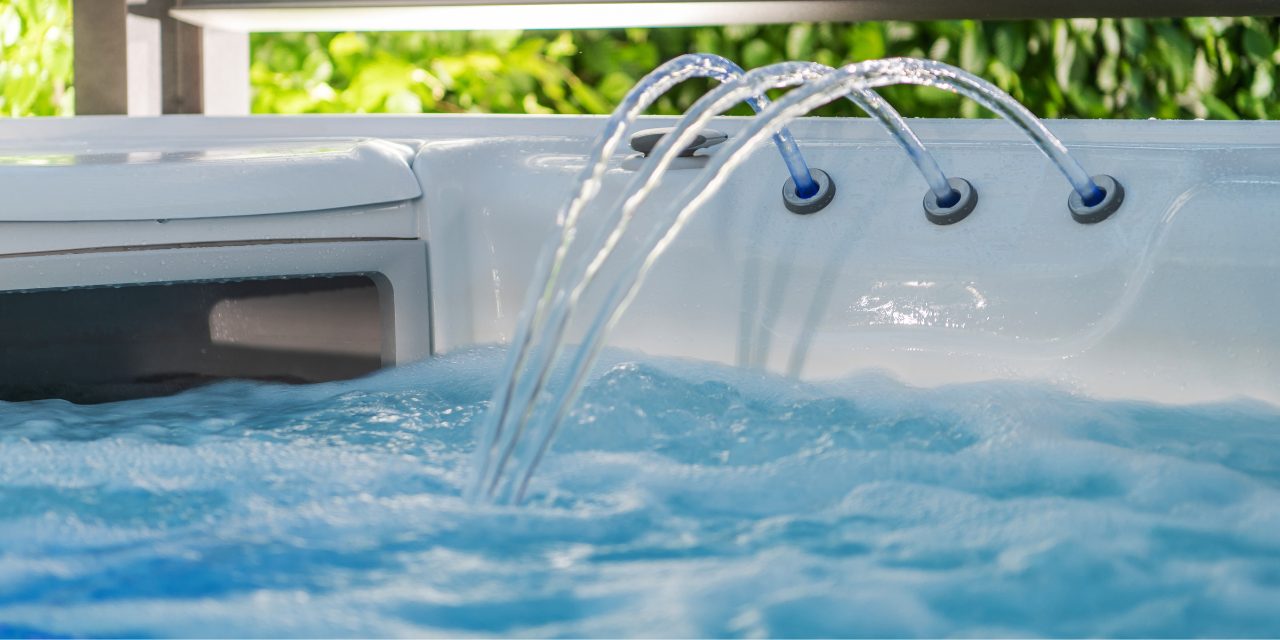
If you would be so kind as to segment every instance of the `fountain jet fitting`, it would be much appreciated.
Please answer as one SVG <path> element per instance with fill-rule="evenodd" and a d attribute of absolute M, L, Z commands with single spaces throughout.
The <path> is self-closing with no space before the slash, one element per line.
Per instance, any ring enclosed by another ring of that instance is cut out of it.
<path fill-rule="evenodd" d="M 955 188 L 954 180 L 947 177 L 936 160 L 897 111 L 873 90 L 857 88 L 847 93 L 845 98 L 882 124 L 912 161 L 929 187 L 925 200 L 937 203 L 943 209 L 965 210 L 966 216 L 976 205 L 977 193 L 971 184 L 960 179 L 968 185 L 967 190 Z M 788 66 L 797 77 L 796 84 L 821 78 L 833 71 L 832 67 L 812 62 L 787 62 Z M 789 210 L 799 213 L 787 197 L 792 189 L 788 183 L 783 185 L 784 202 Z M 963 216 L 954 217 L 953 222 L 959 221 Z M 833 194 L 821 194 L 833 198 Z"/>
<path fill-rule="evenodd" d="M 932 86 L 963 95 L 1019 126 L 1060 170 L 1072 186 L 1068 206 L 1073 218 L 1079 223 L 1090 224 L 1103 221 L 1119 208 L 1124 198 L 1123 186 L 1113 177 L 1107 175 L 1089 176 L 1061 142 L 1030 111 L 996 86 L 961 69 L 939 62 L 907 58 L 892 58 L 873 62 L 881 65 L 898 64 L 908 67 L 899 82 Z M 871 89 L 855 86 L 846 97 L 882 122 L 912 159 L 931 187 L 924 200 L 926 218 L 937 224 L 954 224 L 971 213 L 977 202 L 977 191 L 966 181 L 967 188 L 956 187 L 954 181 L 945 176 L 932 156 L 896 112 Z M 784 63 L 798 65 L 796 72 L 807 80 L 815 80 L 834 71 L 831 67 L 814 63 Z"/>
<path fill-rule="evenodd" d="M 783 196 L 784 206 L 793 213 L 804 215 L 815 213 L 823 209 L 833 200 L 836 193 L 835 184 L 827 173 L 820 169 L 812 169 L 812 174 L 817 184 L 817 191 L 806 197 L 801 196 L 798 192 L 795 182 L 790 178 L 784 183 L 782 192 Z"/>
<path fill-rule="evenodd" d="M 1099 174 L 1093 176 L 1093 182 L 1098 183 L 1098 194 L 1091 203 L 1086 201 L 1079 194 L 1073 191 L 1066 205 L 1071 211 L 1071 217 L 1081 224 L 1095 224 L 1107 219 L 1124 203 L 1124 187 L 1115 179 L 1106 174 Z"/>
<path fill-rule="evenodd" d="M 1051 133 L 1037 117 L 1005 92 L 983 79 L 956 67 L 935 61 L 906 58 L 890 58 L 847 66 L 833 72 L 825 66 L 830 78 L 841 77 L 846 89 L 846 95 L 873 94 L 872 88 L 894 84 L 913 84 L 938 88 L 962 95 L 978 103 L 1019 127 L 1055 165 L 1074 189 L 1067 203 L 1074 220 L 1085 224 L 1100 222 L 1116 211 L 1123 202 L 1124 188 L 1114 177 L 1104 175 L 1090 176 L 1056 136 Z M 953 197 L 935 189 L 937 205 L 946 205 Z M 866 81 L 850 79 L 850 74 L 863 73 Z M 866 71 L 853 71 L 855 66 Z M 958 201 L 952 207 L 964 204 Z"/>
<path fill-rule="evenodd" d="M 923 203 L 926 217 L 930 222 L 939 225 L 947 225 L 954 224 L 964 219 L 973 211 L 977 204 L 978 198 L 977 192 L 969 182 L 962 178 L 950 178 L 950 184 L 954 191 L 954 196 L 947 201 L 940 201 L 935 192 L 931 191 L 926 192 Z"/>
<path fill-rule="evenodd" d="M 1083 224 L 1092 224 L 1100 222 L 1106 219 L 1120 207 L 1124 199 L 1124 190 L 1122 185 L 1110 175 L 1102 174 L 1092 176 L 1093 181 L 1097 183 L 1100 193 L 1090 202 L 1085 201 L 1078 192 L 1073 191 L 1069 198 L 1069 209 L 1074 220 Z"/>
<path fill-rule="evenodd" d="M 898 112 L 874 91 L 869 89 L 853 89 L 845 97 L 884 126 L 914 163 L 929 187 L 933 200 L 948 207 L 967 211 L 953 221 L 958 221 L 972 211 L 977 202 L 977 191 L 966 181 L 968 191 L 957 189 L 931 154 Z M 795 213 L 808 214 L 821 210 L 835 197 L 835 183 L 826 175 L 830 189 L 822 189 L 806 194 L 800 186 L 794 185 L 794 177 L 783 185 L 784 206 Z M 804 79 L 817 79 L 834 70 L 831 66 L 808 62 L 794 62 L 796 73 Z M 794 144 L 794 139 L 788 131 L 785 137 Z M 752 104 L 754 111 L 760 112 L 756 105 Z M 738 76 L 745 73 L 739 68 Z M 803 200 L 815 201 L 802 204 Z M 819 188 L 823 183 L 818 179 Z"/>

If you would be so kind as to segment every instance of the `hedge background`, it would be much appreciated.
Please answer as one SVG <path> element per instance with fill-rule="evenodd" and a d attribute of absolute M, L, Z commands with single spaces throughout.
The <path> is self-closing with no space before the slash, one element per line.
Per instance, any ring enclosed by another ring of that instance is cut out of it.
<path fill-rule="evenodd" d="M 930 57 L 957 65 L 990 79 L 1043 117 L 1136 118 L 1272 118 L 1280 115 L 1274 76 L 1279 57 L 1280 20 L 1252 18 L 1207 18 L 1178 20 L 1112 20 L 889 22 L 543 32 L 331 33 L 254 34 L 251 39 L 254 113 L 418 112 L 607 113 L 637 78 L 664 60 L 688 51 L 720 53 L 749 68 L 789 59 L 813 60 L 829 65 L 888 56 Z M 0 114 L 11 115 L 71 115 L 74 101 L 69 0 L 0 0 Z M 984 117 L 978 106 L 943 91 L 895 86 L 882 91 L 906 116 Z M 676 89 L 650 111 L 676 114 L 689 106 L 708 86 L 695 80 Z M 822 109 L 823 114 L 853 115 L 852 107 L 843 101 Z"/>

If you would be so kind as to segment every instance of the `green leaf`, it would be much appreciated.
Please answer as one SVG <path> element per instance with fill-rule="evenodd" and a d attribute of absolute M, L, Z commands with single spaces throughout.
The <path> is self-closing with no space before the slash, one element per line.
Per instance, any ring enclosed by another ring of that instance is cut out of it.
<path fill-rule="evenodd" d="M 789 28 L 785 45 L 785 51 L 788 58 L 795 60 L 805 60 L 811 58 L 814 45 L 814 37 L 812 25 L 805 23 L 796 23 Z"/>
<path fill-rule="evenodd" d="M 1136 19 L 1127 18 L 1120 21 L 1123 34 L 1122 45 L 1125 55 L 1135 59 L 1139 58 L 1146 52 L 1149 42 L 1149 34 L 1146 22 Z"/>
<path fill-rule="evenodd" d="M 628 91 L 634 86 L 636 79 L 626 74 L 619 72 L 614 72 L 607 75 L 598 85 L 598 90 L 603 98 L 613 103 L 619 103 Z"/>
<path fill-rule="evenodd" d="M 421 113 L 423 110 L 423 105 L 421 100 L 415 92 L 406 89 L 395 91 L 386 97 L 384 105 L 385 111 L 389 113 Z"/>
<path fill-rule="evenodd" d="M 1243 39 L 1243 44 L 1246 54 L 1256 61 L 1269 60 L 1275 51 L 1275 45 L 1271 37 L 1262 26 L 1254 24 L 1247 27 L 1244 32 Z"/>
<path fill-rule="evenodd" d="M 755 68 L 769 64 L 777 59 L 774 48 L 769 43 L 762 40 L 752 40 L 745 45 L 742 50 L 742 60 L 741 64 L 746 68 Z"/>
<path fill-rule="evenodd" d="M 1076 45 L 1070 35 L 1065 21 L 1057 20 L 1055 24 L 1053 39 L 1053 53 L 1054 77 L 1060 87 L 1071 86 L 1072 68 L 1075 61 Z"/>
<path fill-rule="evenodd" d="M 960 66 L 977 73 L 982 73 L 987 63 L 987 52 L 985 38 L 975 23 L 971 21 L 966 21 L 960 47 Z"/>
<path fill-rule="evenodd" d="M 1106 56 L 1113 58 L 1121 54 L 1121 36 L 1115 19 L 1106 19 L 1101 21 L 1098 31 L 1102 41 L 1103 46 Z"/>
<path fill-rule="evenodd" d="M 553 59 L 563 58 L 577 53 L 579 49 L 573 40 L 571 33 L 566 31 L 560 33 L 558 37 L 549 44 L 546 50 L 546 55 Z"/>
<path fill-rule="evenodd" d="M 996 57 L 1004 66 L 1013 71 L 1021 70 L 1027 59 L 1027 51 L 1024 34 L 1019 33 L 1020 30 L 1013 28 L 1004 28 L 995 30 L 993 41 Z"/>
<path fill-rule="evenodd" d="M 1272 97 L 1274 86 L 1273 75 L 1274 71 L 1270 64 L 1264 64 L 1256 67 L 1249 93 L 1255 98 L 1262 99 Z"/>
<path fill-rule="evenodd" d="M 697 29 L 694 35 L 694 43 L 693 50 L 698 52 L 707 53 L 717 53 L 723 51 L 722 36 L 720 32 L 710 29 Z"/>
<path fill-rule="evenodd" d="M 1156 25 L 1156 32 L 1159 37 L 1156 42 L 1156 48 L 1161 51 L 1167 63 L 1166 69 L 1174 89 L 1179 91 L 1187 86 L 1194 64 L 1195 48 L 1189 37 L 1169 23 L 1161 23 Z"/>
<path fill-rule="evenodd" d="M 334 67 L 329 57 L 323 49 L 317 49 L 310 52 L 306 57 L 302 65 L 301 72 L 301 76 L 307 81 L 311 83 L 319 83 L 328 82 L 333 75 Z"/>
<path fill-rule="evenodd" d="M 341 59 L 351 58 L 362 55 L 368 52 L 369 46 L 367 38 L 364 34 L 347 32 L 336 35 L 330 41 L 328 46 L 330 53 L 334 58 Z"/>
<path fill-rule="evenodd" d="M 1217 98 L 1211 95 L 1202 97 L 1203 103 L 1210 117 L 1219 119 L 1238 120 L 1240 116 L 1234 112 L 1229 105 Z"/>
<path fill-rule="evenodd" d="M 882 58 L 887 55 L 885 35 L 881 27 L 874 24 L 860 24 L 851 27 L 847 30 L 845 39 L 849 52 L 848 56 L 850 62 Z"/>
<path fill-rule="evenodd" d="M 722 34 L 729 42 L 744 42 L 756 36 L 760 29 L 755 25 L 742 25 L 730 25 L 725 27 L 721 30 L 713 30 Z M 708 29 L 707 31 L 713 31 Z"/>

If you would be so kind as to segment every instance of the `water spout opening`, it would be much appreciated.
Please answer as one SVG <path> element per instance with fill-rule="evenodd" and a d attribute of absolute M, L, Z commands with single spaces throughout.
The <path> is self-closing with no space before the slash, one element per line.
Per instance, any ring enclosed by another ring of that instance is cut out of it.
<path fill-rule="evenodd" d="M 971 183 L 962 178 L 951 178 L 949 184 L 954 197 L 945 202 L 932 191 L 927 191 L 924 197 L 923 204 L 927 219 L 934 224 L 943 226 L 957 223 L 966 218 L 976 207 L 978 200 L 978 195 Z"/>
<path fill-rule="evenodd" d="M 811 170 L 816 183 L 814 192 L 807 196 L 801 195 L 794 180 L 789 179 L 784 183 L 782 193 L 785 207 L 790 211 L 797 214 L 806 215 L 815 213 L 823 209 L 834 199 L 836 192 L 836 185 L 827 173 L 820 169 L 815 168 Z"/>
<path fill-rule="evenodd" d="M 1094 189 L 1087 195 L 1082 197 L 1082 201 L 1086 206 L 1091 207 L 1095 206 L 1102 202 L 1107 197 L 1107 191 L 1104 189 L 1095 185 Z"/>
<path fill-rule="evenodd" d="M 952 188 L 946 196 L 937 198 L 937 203 L 940 207 L 947 208 L 953 207 L 961 201 L 961 194 L 959 190 Z"/>
<path fill-rule="evenodd" d="M 1124 200 L 1125 195 L 1123 185 L 1113 177 L 1104 173 L 1090 177 L 1096 186 L 1092 202 L 1077 192 L 1072 191 L 1068 203 L 1069 209 L 1074 220 L 1082 224 L 1092 224 L 1100 222 L 1106 219 L 1120 207 Z"/>

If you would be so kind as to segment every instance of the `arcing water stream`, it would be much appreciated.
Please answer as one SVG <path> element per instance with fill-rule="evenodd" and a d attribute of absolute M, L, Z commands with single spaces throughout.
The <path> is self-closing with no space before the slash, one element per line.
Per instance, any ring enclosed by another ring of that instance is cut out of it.
<path fill-rule="evenodd" d="M 527 416 L 513 416 L 507 411 L 513 404 L 527 406 L 538 388 L 516 398 L 516 384 L 530 353 L 529 345 L 532 334 L 543 324 L 548 306 L 557 300 L 556 282 L 589 281 L 592 276 L 563 271 L 565 256 L 576 237 L 578 220 L 586 206 L 598 193 L 603 172 L 627 129 L 645 109 L 676 84 L 695 77 L 710 77 L 722 82 L 730 82 L 744 75 L 741 67 L 722 57 L 710 54 L 687 54 L 669 61 L 641 79 L 612 114 L 588 159 L 587 166 L 579 179 L 579 189 L 557 221 L 560 234 L 551 239 L 535 272 L 534 285 L 530 288 L 537 302 L 530 311 L 522 315 L 513 338 L 505 384 L 499 386 L 494 399 L 495 411 L 487 418 L 492 424 L 484 430 L 486 438 L 479 447 L 478 477 L 482 478 L 489 472 L 493 447 L 514 419 L 518 424 L 513 429 L 520 429 Z M 884 125 L 913 160 L 940 201 L 952 200 L 954 194 L 945 174 L 898 113 L 876 94 L 870 91 L 856 90 L 849 94 L 849 99 Z M 818 188 L 791 133 L 783 127 L 772 137 L 800 195 L 812 195 Z M 809 63 L 801 72 L 815 78 L 831 69 L 822 65 Z M 744 99 L 758 113 L 769 101 L 761 95 L 752 95 Z M 541 361 L 533 367 L 539 371 L 547 365 Z M 606 254 L 611 251 L 612 243 L 599 253 Z"/>
<path fill-rule="evenodd" d="M 615 323 L 641 286 L 645 274 L 690 216 L 716 192 L 746 155 L 742 152 L 810 110 L 845 95 L 894 84 L 915 84 L 953 91 L 974 100 L 1019 126 L 1060 169 L 1084 203 L 1095 202 L 1104 194 L 1063 145 L 1029 111 L 993 85 L 955 67 L 931 61 L 901 58 L 860 63 L 825 72 L 811 63 L 789 62 L 753 70 L 711 91 L 691 108 L 670 135 L 666 135 L 628 187 L 626 198 L 611 210 L 603 227 L 608 236 L 594 255 L 587 249 L 561 273 L 573 234 L 572 223 L 565 222 L 562 242 L 553 262 L 553 275 L 538 286 L 542 292 L 518 333 L 537 337 L 513 346 L 512 377 L 503 384 L 494 400 L 493 415 L 481 441 L 479 473 L 471 494 L 499 500 L 519 500 L 555 433 L 579 391 L 610 327 Z M 613 251 L 632 218 L 679 153 L 712 118 L 745 99 L 762 94 L 765 89 L 806 83 L 769 107 L 712 159 L 699 178 L 685 193 L 669 222 L 658 225 L 628 262 L 595 314 L 585 337 L 572 358 L 566 382 L 558 388 L 550 387 L 552 366 L 563 349 L 564 330 L 582 295 Z M 593 184 L 584 184 L 578 192 L 596 194 L 601 172 L 596 173 Z M 503 473 L 514 456 L 517 460 L 515 475 L 506 480 Z M 532 365 L 527 374 L 521 369 L 527 359 Z M 526 432 L 533 442 L 521 445 Z"/>

